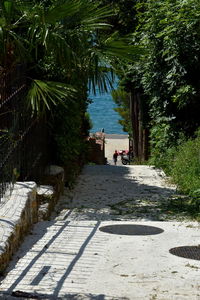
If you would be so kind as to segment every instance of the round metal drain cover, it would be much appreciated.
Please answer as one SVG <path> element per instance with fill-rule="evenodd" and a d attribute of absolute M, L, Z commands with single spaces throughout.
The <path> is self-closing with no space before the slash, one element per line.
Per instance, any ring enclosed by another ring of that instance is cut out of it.
<path fill-rule="evenodd" d="M 112 225 L 104 226 L 99 228 L 100 231 L 112 234 L 125 235 L 154 235 L 162 233 L 164 230 L 160 228 L 151 226 L 142 225 L 138 225 L 132 224 L 134 225 L 128 224 L 118 224 L 116 225 Z"/>
<path fill-rule="evenodd" d="M 183 246 L 181 247 L 176 247 L 169 250 L 170 253 L 177 256 L 190 259 L 199 260 L 200 260 L 200 246 Z"/>

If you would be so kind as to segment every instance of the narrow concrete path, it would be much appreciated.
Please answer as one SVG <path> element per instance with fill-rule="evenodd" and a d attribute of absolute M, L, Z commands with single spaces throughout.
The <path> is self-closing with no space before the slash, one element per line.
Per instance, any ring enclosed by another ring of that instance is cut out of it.
<path fill-rule="evenodd" d="M 86 166 L 79 178 L 73 191 L 66 190 L 57 207 L 57 212 L 50 221 L 37 223 L 31 235 L 27 237 L 11 263 L 6 276 L 1 282 L 0 289 L 1 299 L 67 299 L 80 300 L 84 299 L 97 300 L 151 300 L 155 299 L 162 300 L 200 300 L 200 260 L 195 260 L 174 255 L 169 252 L 172 247 L 200 245 L 200 237 L 199 224 L 185 221 L 178 222 L 173 219 L 169 220 L 168 213 L 162 209 L 170 198 L 174 198 L 175 188 L 167 184 L 163 174 L 152 167 L 146 166 L 107 166 Z"/>

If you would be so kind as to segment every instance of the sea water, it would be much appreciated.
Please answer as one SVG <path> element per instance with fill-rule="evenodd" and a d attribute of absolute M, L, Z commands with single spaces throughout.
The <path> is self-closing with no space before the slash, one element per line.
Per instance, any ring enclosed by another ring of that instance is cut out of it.
<path fill-rule="evenodd" d="M 89 105 L 88 110 L 89 114 L 92 121 L 93 127 L 89 132 L 94 133 L 102 130 L 103 128 L 105 133 L 110 134 L 126 134 L 123 130 L 121 125 L 119 123 L 120 115 L 113 109 L 117 107 L 117 106 L 113 100 L 110 92 L 106 93 L 100 94 L 98 90 L 97 90 L 95 95 L 92 93 L 89 94 L 89 97 L 92 101 L 93 102 Z"/>

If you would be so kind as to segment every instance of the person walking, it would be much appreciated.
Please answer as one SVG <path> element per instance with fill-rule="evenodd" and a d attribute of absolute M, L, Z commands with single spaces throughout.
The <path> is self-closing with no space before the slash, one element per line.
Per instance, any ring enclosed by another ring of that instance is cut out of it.
<path fill-rule="evenodd" d="M 117 164 L 118 152 L 116 149 L 113 155 L 113 159 L 115 166 Z"/>

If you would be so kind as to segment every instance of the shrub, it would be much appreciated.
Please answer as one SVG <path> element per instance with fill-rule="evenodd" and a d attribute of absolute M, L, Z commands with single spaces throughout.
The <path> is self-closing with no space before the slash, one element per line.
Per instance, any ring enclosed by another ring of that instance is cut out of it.
<path fill-rule="evenodd" d="M 198 134 L 196 138 L 192 140 L 192 139 L 185 142 L 183 144 L 179 146 L 174 159 L 171 171 L 171 175 L 173 180 L 178 186 L 180 190 L 184 193 L 190 194 L 191 195 L 195 194 L 195 191 L 199 190 L 200 186 L 200 135 Z"/>
<path fill-rule="evenodd" d="M 176 151 L 175 141 L 176 141 L 175 135 L 169 123 L 169 122 L 164 121 L 166 122 L 160 122 L 160 123 L 153 126 L 150 133 L 150 140 L 151 156 L 149 160 L 149 163 L 154 165 L 157 167 L 164 169 L 167 174 L 171 173 L 170 172 L 171 164 L 171 159 L 172 161 Z"/>

